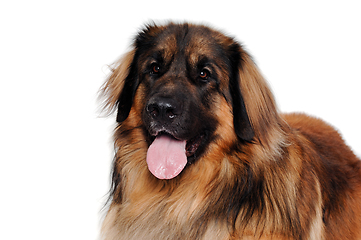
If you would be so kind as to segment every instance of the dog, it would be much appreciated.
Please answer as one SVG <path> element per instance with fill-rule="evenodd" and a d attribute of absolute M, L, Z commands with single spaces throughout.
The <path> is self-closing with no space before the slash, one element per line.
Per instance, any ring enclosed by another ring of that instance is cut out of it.
<path fill-rule="evenodd" d="M 114 133 L 115 155 L 112 170 L 112 183 L 109 196 L 108 209 L 102 227 L 101 238 L 107 240 L 174 239 L 313 239 L 333 240 L 338 239 L 361 239 L 361 162 L 344 142 L 337 131 L 322 120 L 301 113 L 285 114 L 279 113 L 271 91 L 251 57 L 236 40 L 208 26 L 186 23 L 171 23 L 163 25 L 150 24 L 137 34 L 131 50 L 116 63 L 101 90 L 105 100 L 104 108 L 116 114 L 117 126 Z"/>

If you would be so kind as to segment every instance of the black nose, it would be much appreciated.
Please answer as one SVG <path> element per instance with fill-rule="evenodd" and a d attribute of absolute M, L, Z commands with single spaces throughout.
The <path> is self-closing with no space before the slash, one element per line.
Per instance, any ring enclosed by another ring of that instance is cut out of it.
<path fill-rule="evenodd" d="M 181 114 L 182 110 L 181 108 L 181 104 L 171 98 L 159 97 L 150 100 L 146 108 L 148 114 L 155 120 L 159 121 L 168 122 L 172 120 Z"/>

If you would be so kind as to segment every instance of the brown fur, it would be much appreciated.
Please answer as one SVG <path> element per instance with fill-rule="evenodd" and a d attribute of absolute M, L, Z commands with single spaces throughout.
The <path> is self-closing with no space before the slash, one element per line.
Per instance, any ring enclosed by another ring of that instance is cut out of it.
<path fill-rule="evenodd" d="M 116 154 L 113 169 L 113 184 L 109 209 L 102 228 L 102 239 L 108 240 L 127 239 L 320 239 L 328 240 L 339 239 L 361 239 L 361 163 L 346 145 L 336 130 L 321 120 L 301 114 L 279 114 L 270 89 L 250 57 L 242 48 L 237 48 L 242 60 L 238 67 L 238 82 L 245 107 L 254 135 L 251 141 L 241 141 L 237 136 L 234 125 L 234 109 L 230 100 L 228 70 L 226 65 L 219 67 L 217 74 L 220 80 L 219 91 L 214 90 L 216 86 L 210 86 L 211 95 L 207 98 L 211 103 L 209 109 L 204 105 L 200 105 L 201 111 L 208 111 L 217 122 L 213 137 L 207 144 L 205 152 L 193 163 L 186 167 L 180 175 L 171 180 L 159 180 L 150 173 L 145 160 L 149 141 L 145 133 L 142 113 L 147 100 L 147 86 L 141 82 L 136 90 L 129 114 L 116 128 L 115 137 Z M 120 97 L 137 51 L 142 51 L 136 47 L 118 62 L 112 74 L 103 87 L 103 93 L 107 96 L 106 107 L 111 110 L 118 105 Z M 190 41 L 185 51 L 190 62 L 197 61 L 198 56 L 210 53 L 215 46 L 208 40 L 209 36 L 198 33 Z M 234 40 L 216 31 L 206 28 L 208 33 L 221 46 L 225 48 L 234 44 Z M 180 50 L 172 36 L 162 39 L 166 57 Z M 151 26 L 145 31 L 147 37 L 157 36 L 175 25 L 171 24 L 163 27 Z M 197 86 L 186 81 L 183 88 L 193 96 L 197 95 Z M 140 70 L 146 59 L 138 56 L 138 63 Z M 186 26 L 190 28 L 198 28 L 194 25 Z"/>

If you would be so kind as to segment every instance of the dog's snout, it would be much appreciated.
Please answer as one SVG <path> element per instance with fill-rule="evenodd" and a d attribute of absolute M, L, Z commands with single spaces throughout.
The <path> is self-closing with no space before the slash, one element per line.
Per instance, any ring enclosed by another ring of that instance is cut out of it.
<path fill-rule="evenodd" d="M 171 98 L 162 98 L 164 97 L 160 98 L 152 99 L 147 106 L 146 110 L 149 115 L 155 120 L 162 121 L 166 121 L 164 122 L 170 121 L 180 115 L 182 111 L 181 106 L 181 104 L 175 100 Z"/>

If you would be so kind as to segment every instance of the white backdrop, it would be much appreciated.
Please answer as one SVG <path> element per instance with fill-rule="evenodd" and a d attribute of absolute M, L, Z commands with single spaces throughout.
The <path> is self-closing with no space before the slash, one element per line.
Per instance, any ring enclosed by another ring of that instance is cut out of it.
<path fill-rule="evenodd" d="M 361 115 L 360 111 L 361 95 L 360 91 L 361 71 L 361 16 L 358 1 L 284 1 L 201 1 L 188 0 L 170 1 L 95 1 L 44 1 L 34 0 L 30 1 L 1 1 L 0 6 L 0 123 L 0 239 L 98 239 L 102 205 L 109 186 L 110 167 L 113 151 L 111 136 L 115 118 L 98 118 L 97 92 L 108 72 L 107 66 L 125 52 L 137 30 L 152 19 L 157 20 L 170 19 L 206 23 L 234 36 L 247 48 L 270 83 L 282 111 L 302 111 L 322 118 L 338 128 L 352 148 L 360 155 Z"/>

